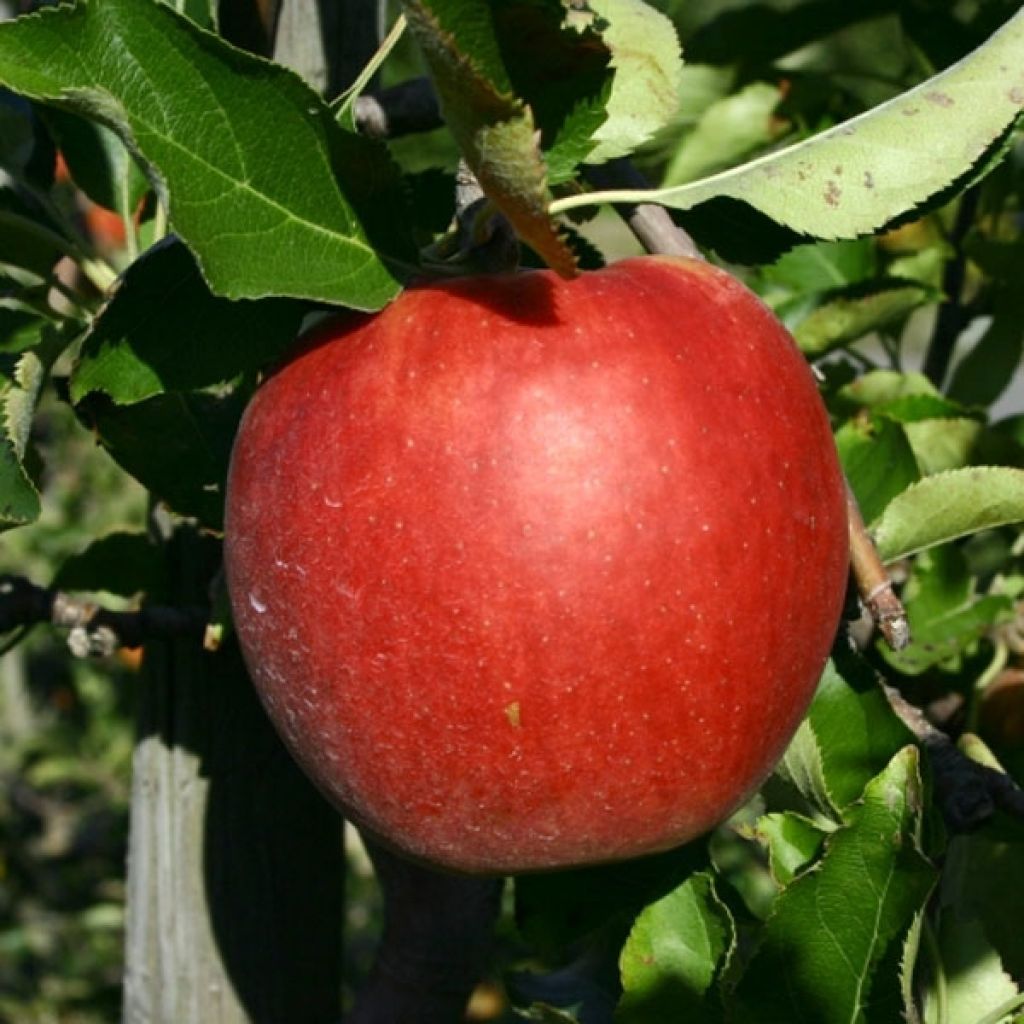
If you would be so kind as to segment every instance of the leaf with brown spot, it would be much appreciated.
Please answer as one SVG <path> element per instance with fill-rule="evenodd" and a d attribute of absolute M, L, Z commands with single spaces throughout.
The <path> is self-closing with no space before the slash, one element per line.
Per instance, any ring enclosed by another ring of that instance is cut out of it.
<path fill-rule="evenodd" d="M 654 202 L 679 210 L 692 210 L 711 201 L 743 203 L 790 230 L 819 239 L 849 238 L 870 233 L 976 181 L 1002 157 L 1006 140 L 1024 107 L 1024 10 L 1020 11 L 978 49 L 953 66 L 911 90 L 851 120 L 797 144 L 716 175 L 674 188 L 590 193 L 556 201 L 551 210 L 559 213 L 577 206 L 609 202 Z M 837 181 L 836 167 L 842 167 L 844 187 Z"/>

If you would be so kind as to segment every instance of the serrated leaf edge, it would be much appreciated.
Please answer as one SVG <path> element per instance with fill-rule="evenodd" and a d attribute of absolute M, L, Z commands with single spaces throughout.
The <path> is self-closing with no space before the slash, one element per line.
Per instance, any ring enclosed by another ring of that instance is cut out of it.
<path fill-rule="evenodd" d="M 990 520 L 983 525 L 946 535 L 909 549 L 890 552 L 886 550 L 884 541 L 886 517 L 895 504 L 903 502 L 908 496 L 920 489 L 933 487 L 940 481 L 956 477 L 970 476 L 989 477 L 995 474 L 1000 475 L 1011 474 L 1019 478 L 1020 484 L 1024 489 L 1024 470 L 1001 466 L 970 466 L 942 471 L 922 478 L 909 486 L 892 500 L 883 512 L 872 532 L 872 536 L 884 560 L 890 562 L 916 554 L 931 547 L 986 529 L 990 529 L 1018 522 L 1024 521 L 1024 515 Z"/>

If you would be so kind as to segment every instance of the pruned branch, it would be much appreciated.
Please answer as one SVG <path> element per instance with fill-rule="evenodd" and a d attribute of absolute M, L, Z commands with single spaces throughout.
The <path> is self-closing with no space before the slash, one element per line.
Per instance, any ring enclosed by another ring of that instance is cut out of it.
<path fill-rule="evenodd" d="M 907 647 L 911 639 L 909 625 L 904 607 L 893 589 L 893 583 L 868 532 L 852 489 L 847 485 L 847 511 L 848 515 L 851 570 L 861 600 L 882 634 L 888 646 L 894 651 L 900 651 Z"/>
<path fill-rule="evenodd" d="M 137 610 L 121 611 L 106 608 L 92 601 L 79 598 L 57 589 L 41 587 L 22 577 L 11 575 L 0 576 L 0 633 L 45 623 L 68 630 L 68 645 L 75 657 L 108 656 L 121 647 L 139 647 L 149 640 L 191 637 L 202 638 L 208 617 L 208 610 L 200 607 L 178 608 L 146 604 Z"/>

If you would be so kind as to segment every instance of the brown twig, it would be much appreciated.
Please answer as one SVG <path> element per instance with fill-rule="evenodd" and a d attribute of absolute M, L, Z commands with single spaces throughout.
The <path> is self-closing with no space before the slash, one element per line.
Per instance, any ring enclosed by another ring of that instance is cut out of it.
<path fill-rule="evenodd" d="M 960 750 L 947 735 L 932 724 L 921 710 L 906 700 L 898 690 L 883 682 L 882 689 L 893 711 L 914 735 L 930 758 L 934 773 L 935 791 L 940 812 L 949 829 L 955 833 L 971 832 L 989 820 L 997 810 L 1002 810 L 1024 821 L 1024 791 L 1006 774 L 972 759 Z"/>
<path fill-rule="evenodd" d="M 900 651 L 907 647 L 911 638 L 906 612 L 900 600 L 894 591 L 892 581 L 865 526 L 859 507 L 851 489 L 847 483 L 847 502 L 851 571 L 861 599 L 892 651 Z"/>
<path fill-rule="evenodd" d="M 695 258 L 702 258 L 699 248 L 690 236 L 674 222 L 666 209 L 658 204 L 642 203 L 638 204 L 620 204 L 616 207 L 647 252 Z M 587 166 L 583 168 L 584 176 L 596 187 L 602 189 L 626 188 L 631 189 L 649 189 L 649 184 L 644 177 L 629 160 L 622 158 L 600 165 Z"/>
<path fill-rule="evenodd" d="M 22 577 L 7 575 L 0 577 L 0 632 L 46 623 L 69 631 L 68 646 L 75 657 L 108 656 L 121 647 L 140 647 L 148 640 L 191 636 L 202 637 L 208 616 L 205 608 L 177 608 L 149 605 L 130 611 L 118 611 L 105 608 L 94 602 L 75 597 L 58 589 L 41 587 Z"/>

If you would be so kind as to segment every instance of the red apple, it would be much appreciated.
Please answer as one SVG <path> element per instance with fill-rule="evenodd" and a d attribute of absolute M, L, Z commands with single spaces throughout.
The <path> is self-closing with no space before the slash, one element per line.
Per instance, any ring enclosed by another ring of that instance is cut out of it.
<path fill-rule="evenodd" d="M 421 861 L 466 872 L 507 873 L 627 858 L 681 844 L 714 826 L 755 790 L 778 759 L 806 709 L 836 630 L 848 571 L 844 487 L 828 423 L 809 369 L 786 332 L 757 298 L 729 275 L 700 261 L 640 257 L 567 282 L 543 271 L 411 288 L 378 316 L 353 316 L 325 325 L 258 392 L 244 419 L 234 449 L 227 496 L 226 565 L 238 633 L 253 679 L 287 744 L 316 783 L 348 816 L 390 845 Z"/>

